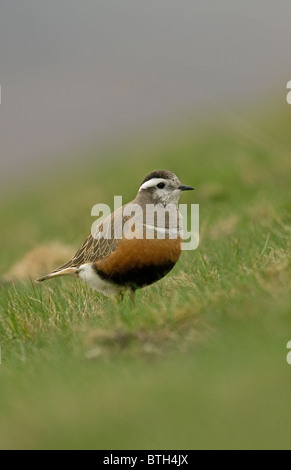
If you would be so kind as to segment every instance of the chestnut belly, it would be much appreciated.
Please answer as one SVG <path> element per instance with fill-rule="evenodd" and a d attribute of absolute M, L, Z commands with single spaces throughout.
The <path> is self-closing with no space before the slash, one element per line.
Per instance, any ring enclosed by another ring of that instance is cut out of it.
<path fill-rule="evenodd" d="M 120 286 L 130 287 L 133 289 L 150 285 L 159 280 L 169 273 L 179 259 L 181 252 L 181 239 L 167 240 L 134 240 L 124 240 L 116 250 L 106 258 L 97 262 L 95 266 L 96 271 L 101 278 L 112 282 Z"/>

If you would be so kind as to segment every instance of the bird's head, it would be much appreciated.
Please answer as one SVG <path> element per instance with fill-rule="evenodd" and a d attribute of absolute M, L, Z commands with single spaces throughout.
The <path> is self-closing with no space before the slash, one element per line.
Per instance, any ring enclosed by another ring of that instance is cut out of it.
<path fill-rule="evenodd" d="M 156 170 L 151 173 L 145 178 L 140 187 L 138 194 L 138 198 L 142 198 L 147 204 L 162 204 L 164 205 L 175 204 L 177 205 L 182 192 L 189 190 L 194 190 L 194 188 L 190 186 L 183 185 L 175 174 L 167 170 Z"/>

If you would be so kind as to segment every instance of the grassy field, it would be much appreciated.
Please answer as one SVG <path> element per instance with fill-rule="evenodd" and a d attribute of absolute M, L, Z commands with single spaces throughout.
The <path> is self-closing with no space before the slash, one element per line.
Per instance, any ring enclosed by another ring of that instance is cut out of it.
<path fill-rule="evenodd" d="M 72 247 L 72 254 L 88 233 L 93 222 L 90 213 L 92 206 L 99 202 L 113 203 L 113 196 L 122 194 L 125 202 L 132 199 L 145 175 L 156 168 L 167 168 L 175 172 L 184 183 L 196 187 L 197 192 L 183 195 L 182 203 L 200 203 L 201 242 L 197 251 L 184 252 L 176 268 L 158 284 L 138 292 L 135 306 L 128 297 L 120 304 L 91 291 L 72 279 L 62 279 L 38 286 L 29 280 L 29 268 L 24 282 L 2 283 L 0 290 L 0 335 L 1 341 L 0 392 L 0 448 L 69 449 L 126 449 L 291 448 L 291 367 L 286 363 L 287 343 L 291 338 L 291 163 L 290 116 L 273 114 L 272 119 L 238 121 L 193 133 L 191 128 L 138 139 L 98 151 L 98 162 L 94 152 L 79 156 L 82 166 L 78 161 L 55 169 L 52 173 L 32 178 L 29 185 L 21 184 L 3 191 L 0 206 L 1 228 L 1 248 L 0 270 L 3 277 L 17 261 L 37 246 L 60 242 Z M 35 256 L 31 262 L 31 275 L 43 264 Z"/>

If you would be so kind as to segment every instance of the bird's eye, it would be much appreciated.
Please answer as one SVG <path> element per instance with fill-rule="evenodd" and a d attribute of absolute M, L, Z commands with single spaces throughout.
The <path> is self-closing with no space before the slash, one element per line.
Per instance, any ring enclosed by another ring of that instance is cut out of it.
<path fill-rule="evenodd" d="M 157 183 L 157 188 L 162 189 L 165 187 L 165 183 L 159 183 L 158 185 Z"/>

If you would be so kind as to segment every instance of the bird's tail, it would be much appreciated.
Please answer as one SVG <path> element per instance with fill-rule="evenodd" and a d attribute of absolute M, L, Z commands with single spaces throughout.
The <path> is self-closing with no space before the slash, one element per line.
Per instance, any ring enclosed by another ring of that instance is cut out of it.
<path fill-rule="evenodd" d="M 36 283 L 40 283 L 44 281 L 58 277 L 65 276 L 77 276 L 79 272 L 79 269 L 76 267 L 68 267 L 68 268 L 56 270 L 46 276 L 35 281 Z"/>

